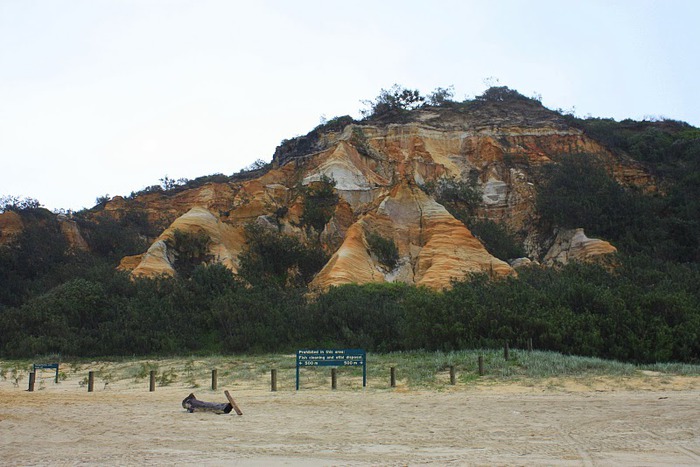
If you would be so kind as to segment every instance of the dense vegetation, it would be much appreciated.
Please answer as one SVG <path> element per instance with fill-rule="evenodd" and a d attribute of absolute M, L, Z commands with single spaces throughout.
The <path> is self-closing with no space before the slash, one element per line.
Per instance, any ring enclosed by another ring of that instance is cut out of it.
<path fill-rule="evenodd" d="M 7 198 L 5 208 L 21 213 L 26 228 L 13 244 L 0 248 L 0 356 L 23 357 L 53 353 L 76 356 L 267 351 L 287 351 L 307 346 L 362 347 L 369 351 L 425 350 L 453 350 L 500 345 L 507 339 L 515 347 L 531 337 L 538 349 L 636 362 L 674 361 L 700 362 L 700 152 L 700 130 L 678 122 L 619 122 L 597 119 L 582 120 L 569 116 L 569 121 L 617 152 L 628 154 L 646 165 L 661 180 L 658 193 L 644 193 L 620 187 L 605 169 L 589 157 L 573 156 L 544 169 L 545 185 L 540 188 L 537 206 L 542 217 L 542 228 L 583 227 L 588 234 L 612 241 L 620 249 L 614 267 L 574 264 L 557 269 L 532 268 L 521 271 L 519 277 L 493 281 L 477 276 L 455 284 L 451 290 L 440 292 L 394 284 L 338 287 L 311 299 L 305 286 L 328 259 L 317 238 L 338 202 L 331 180 L 324 180 L 304 190 L 302 223 L 310 243 L 252 224 L 247 233 L 250 246 L 241 254 L 241 276 L 235 276 L 222 266 L 200 264 L 208 238 L 181 236 L 173 240 L 179 273 L 177 277 L 132 280 L 114 268 L 121 256 L 142 252 L 147 221 L 139 212 L 118 221 L 97 221 L 77 216 L 91 252 L 71 251 L 54 216 L 34 203 Z M 449 180 L 428 188 L 500 258 L 521 256 L 522 248 L 514 234 L 496 224 L 474 217 L 474 206 L 479 196 L 472 183 Z M 374 103 L 373 113 L 404 112 L 417 105 L 453 105 L 449 89 L 420 100 L 415 93 L 393 88 Z M 506 88 L 495 88 L 467 105 L 529 99 Z M 371 241 L 373 251 L 389 268 L 396 257 L 389 240 L 378 236 Z M 349 121 L 345 117 L 327 122 L 339 131 Z"/>
<path fill-rule="evenodd" d="M 275 285 L 279 287 L 306 286 L 329 259 L 327 255 L 319 244 L 314 243 L 307 245 L 301 242 L 297 237 L 276 232 L 256 224 L 249 224 L 246 228 L 246 240 L 248 247 L 239 257 L 240 264 L 239 277 L 250 284 L 255 285 Z"/>
<path fill-rule="evenodd" d="M 642 254 L 659 260 L 686 263 L 700 261 L 700 133 L 695 132 L 695 137 L 690 139 L 686 135 L 694 133 L 681 132 L 671 145 L 666 146 L 664 156 L 654 155 L 658 160 L 654 167 L 661 176 L 661 188 L 666 194 L 655 193 L 647 194 L 631 189 L 625 189 L 613 180 L 608 172 L 590 157 L 583 155 L 565 158 L 559 164 L 546 167 L 548 183 L 540 190 L 537 202 L 537 208 L 545 224 L 566 227 L 584 227 L 588 233 L 610 240 L 623 251 L 630 254 Z M 657 153 L 659 148 L 649 147 L 643 154 Z"/>
<path fill-rule="evenodd" d="M 315 300 L 306 300 L 303 287 L 281 287 L 273 282 L 250 287 L 221 266 L 197 266 L 190 278 L 130 280 L 120 272 L 95 277 L 71 279 L 17 306 L 5 308 L 0 316 L 2 356 L 19 357 L 53 353 L 77 356 L 150 354 L 235 351 L 288 351 L 303 346 L 362 347 L 373 352 L 420 349 L 449 350 L 501 345 L 507 339 L 516 347 L 532 337 L 537 348 L 581 355 L 611 358 L 636 362 L 674 361 L 697 362 L 700 354 L 700 294 L 697 287 L 700 273 L 696 265 L 666 264 L 660 269 L 641 258 L 629 258 L 613 273 L 595 265 L 571 265 L 558 270 L 535 268 L 523 271 L 518 279 L 490 281 L 480 277 L 455 284 L 452 290 L 440 293 L 402 285 L 345 286 L 332 289 Z"/>

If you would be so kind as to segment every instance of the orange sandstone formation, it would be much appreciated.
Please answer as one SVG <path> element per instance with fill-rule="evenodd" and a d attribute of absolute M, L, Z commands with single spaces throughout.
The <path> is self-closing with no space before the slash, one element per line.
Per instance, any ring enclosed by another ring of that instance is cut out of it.
<path fill-rule="evenodd" d="M 584 153 L 602 163 L 620 183 L 650 190 L 655 186 L 650 175 L 634 160 L 612 152 L 567 123 L 563 117 L 532 102 L 513 107 L 487 103 L 467 111 L 449 108 L 428 108 L 412 111 L 393 121 L 371 120 L 326 130 L 320 128 L 306 136 L 284 142 L 276 152 L 271 169 L 253 178 L 209 183 L 195 188 L 145 194 L 129 199 L 117 197 L 108 202 L 100 214 L 119 218 L 132 210 L 142 210 L 152 224 L 163 229 L 146 253 L 123 259 L 121 266 L 136 275 L 174 274 L 174 254 L 167 245 L 176 228 L 188 232 L 204 232 L 211 238 L 209 257 L 236 271 L 238 254 L 245 248 L 244 224 L 260 221 L 307 242 L 319 240 L 332 257 L 310 285 L 320 290 L 345 283 L 401 282 L 441 289 L 473 272 L 498 276 L 515 274 L 509 264 L 490 255 L 476 237 L 435 200 L 425 186 L 444 178 L 476 181 L 484 196 L 476 210 L 478 217 L 503 223 L 522 237 L 530 258 L 547 264 L 593 258 L 616 251 L 610 243 L 586 238 L 582 231 L 560 232 L 554 248 L 546 250 L 551 241 L 541 241 L 545 233 L 538 231 L 535 201 L 542 166 Z M 334 181 L 339 201 L 331 218 L 318 235 L 312 235 L 300 225 L 304 208 L 301 189 L 327 177 Z M 366 241 L 371 232 L 393 241 L 399 250 L 399 260 L 393 271 L 379 263 Z"/>

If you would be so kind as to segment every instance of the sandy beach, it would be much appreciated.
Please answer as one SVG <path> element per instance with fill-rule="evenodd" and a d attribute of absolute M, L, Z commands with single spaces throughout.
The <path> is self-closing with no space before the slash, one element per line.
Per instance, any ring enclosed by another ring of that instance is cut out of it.
<path fill-rule="evenodd" d="M 460 384 L 432 390 L 367 386 L 364 390 L 354 382 L 332 391 L 330 385 L 310 384 L 297 392 L 286 378 L 276 392 L 272 392 L 262 377 L 257 384 L 220 384 L 215 392 L 204 382 L 196 389 L 181 381 L 149 391 L 147 380 L 96 381 L 94 392 L 87 393 L 82 372 L 75 372 L 56 385 L 48 372 L 42 372 L 35 392 L 28 392 L 25 379 L 16 386 L 10 379 L 0 382 L 0 464 L 9 465 L 300 465 L 700 465 L 700 377 L 661 378 L 657 375 L 624 382 L 601 380 L 590 386 L 567 380 L 472 385 Z M 180 404 L 191 391 L 201 400 L 225 403 L 223 391 L 228 388 L 244 414 L 187 413 Z"/>

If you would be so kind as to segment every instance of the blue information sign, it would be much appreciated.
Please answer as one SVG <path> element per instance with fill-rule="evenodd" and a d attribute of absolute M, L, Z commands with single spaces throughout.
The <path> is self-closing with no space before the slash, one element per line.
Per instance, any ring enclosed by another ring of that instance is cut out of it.
<path fill-rule="evenodd" d="M 299 390 L 299 371 L 301 367 L 332 366 L 338 367 L 359 366 L 363 366 L 363 387 L 366 387 L 366 352 L 361 349 L 308 349 L 297 351 L 296 364 L 296 389 Z"/>

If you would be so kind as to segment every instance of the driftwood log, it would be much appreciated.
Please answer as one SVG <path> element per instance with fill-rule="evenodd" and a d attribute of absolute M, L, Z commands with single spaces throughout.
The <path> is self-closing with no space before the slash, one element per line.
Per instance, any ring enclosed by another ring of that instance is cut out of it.
<path fill-rule="evenodd" d="M 198 400 L 192 392 L 191 394 L 182 401 L 182 407 L 191 413 L 197 411 L 207 411 L 219 414 L 229 414 L 233 409 L 232 403 L 220 403 L 206 402 Z"/>

